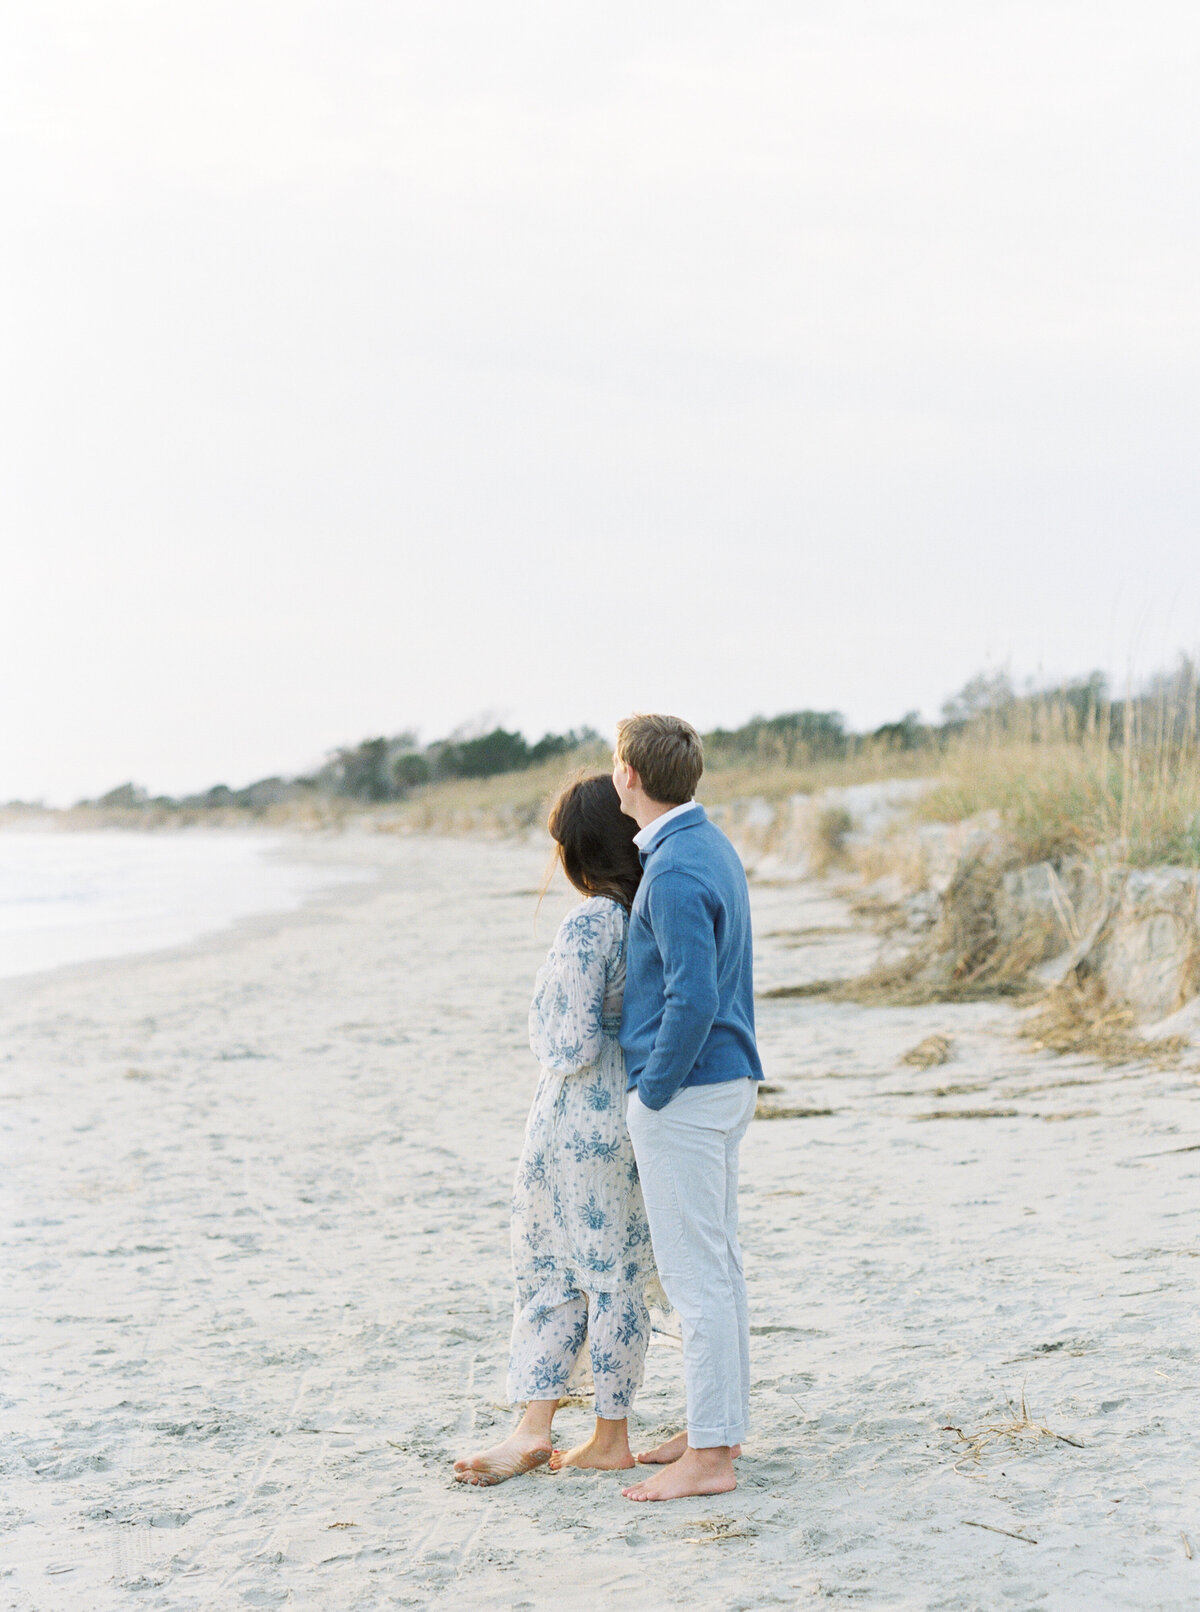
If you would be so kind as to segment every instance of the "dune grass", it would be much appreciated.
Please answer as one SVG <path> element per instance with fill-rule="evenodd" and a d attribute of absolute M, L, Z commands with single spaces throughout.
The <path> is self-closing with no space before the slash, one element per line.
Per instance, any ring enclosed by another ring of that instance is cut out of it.
<path fill-rule="evenodd" d="M 1130 706 L 1118 732 L 1109 710 L 1101 708 L 1090 722 L 1081 724 L 1072 708 L 1049 699 L 1025 704 L 1004 722 L 980 721 L 947 745 L 937 769 L 939 781 L 913 808 L 926 821 L 959 821 L 989 809 L 998 811 L 1018 853 L 1027 863 L 1102 850 L 1113 860 L 1133 867 L 1163 863 L 1200 866 L 1200 748 L 1197 744 L 1195 690 L 1185 702 Z"/>
<path fill-rule="evenodd" d="M 941 746 L 902 751 L 866 743 L 848 756 L 795 767 L 754 762 L 718 765 L 705 772 L 698 797 L 714 806 L 756 796 L 775 804 L 795 794 L 882 780 L 932 778 L 932 788 L 912 806 L 919 821 L 957 822 L 989 810 L 997 811 L 1020 859 L 1028 863 L 1103 850 L 1112 859 L 1135 867 L 1155 864 L 1200 865 L 1200 758 L 1194 744 L 1164 741 L 1116 743 L 1102 730 L 1068 739 L 974 729 Z M 548 803 L 565 779 L 578 769 L 607 770 L 611 758 L 603 747 L 592 747 L 518 773 L 427 785 L 403 802 L 370 811 L 370 815 L 413 831 L 459 831 L 473 827 L 523 828 L 544 820 Z"/>

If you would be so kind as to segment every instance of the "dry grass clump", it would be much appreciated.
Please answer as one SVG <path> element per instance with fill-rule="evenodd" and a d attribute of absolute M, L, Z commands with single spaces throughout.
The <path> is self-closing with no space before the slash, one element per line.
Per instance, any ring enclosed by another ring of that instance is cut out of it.
<path fill-rule="evenodd" d="M 984 1454 L 995 1445 L 1002 1444 L 1009 1452 L 1022 1453 L 1035 1447 L 1047 1440 L 1058 1441 L 1079 1449 L 1085 1446 L 1079 1441 L 1057 1432 L 1030 1417 L 1023 1391 L 1019 1407 L 1007 1401 L 1008 1419 L 986 1425 L 973 1433 L 967 1433 L 957 1426 L 949 1425 L 942 1430 L 953 1432 L 967 1448 L 954 1464 L 954 1469 L 960 1472 L 964 1462 L 969 1460 L 977 1466 L 981 1464 Z"/>
<path fill-rule="evenodd" d="M 1001 842 L 963 860 L 942 900 L 940 916 L 932 929 L 899 960 L 888 962 L 853 980 L 821 980 L 799 986 L 779 987 L 762 994 L 768 998 L 817 996 L 869 1005 L 919 1005 L 934 1002 L 961 1002 L 1020 996 L 1030 989 L 1030 970 L 1044 959 L 1047 927 L 1032 922 L 1013 938 L 1002 936 L 995 906 L 1004 872 L 1014 864 L 1011 848 Z"/>
<path fill-rule="evenodd" d="M 853 827 L 853 820 L 849 811 L 843 806 L 826 807 L 818 813 L 810 831 L 810 855 L 812 872 L 819 876 L 825 874 L 832 867 L 845 861 L 846 840 Z"/>
<path fill-rule="evenodd" d="M 774 1120 L 828 1117 L 835 1115 L 835 1110 L 828 1107 L 814 1107 L 780 1104 L 759 1100 L 756 1105 L 755 1118 L 759 1120 Z"/>
<path fill-rule="evenodd" d="M 899 1061 L 903 1064 L 922 1069 L 940 1066 L 950 1061 L 953 1056 L 953 1043 L 951 1038 L 941 1034 L 934 1034 L 927 1037 L 903 1055 Z"/>
<path fill-rule="evenodd" d="M 760 1000 L 780 1000 L 814 998 L 845 1001 L 857 1001 L 861 999 L 855 994 L 855 987 L 861 982 L 854 980 L 843 980 L 823 978 L 809 982 L 775 987 L 757 993 Z"/>
<path fill-rule="evenodd" d="M 959 993 L 972 990 L 976 995 L 1016 995 L 1028 988 L 1030 971 L 1045 958 L 1048 940 L 1057 933 L 1057 919 L 1048 916 L 1040 919 L 1028 916 L 1016 936 L 1002 934 L 998 913 L 998 899 L 1005 873 L 1017 865 L 1020 856 L 1011 842 L 999 842 L 965 859 L 956 871 L 943 900 L 940 915 L 927 943 L 948 962 L 949 981 Z"/>
<path fill-rule="evenodd" d="M 725 1517 L 695 1519 L 682 1526 L 701 1529 L 699 1534 L 688 1537 L 684 1542 L 698 1545 L 715 1544 L 734 1539 L 757 1537 L 757 1528 L 745 1526 L 744 1521 Z"/>
<path fill-rule="evenodd" d="M 908 1005 L 932 1002 L 960 1002 L 1019 996 L 1029 989 L 1030 971 L 1045 955 L 1046 934 L 1043 926 L 1029 923 L 1014 938 L 1002 936 L 997 916 L 997 898 L 1004 872 L 1013 864 L 1010 848 L 1000 843 L 962 861 L 944 896 L 937 923 L 901 960 L 878 969 L 860 982 L 864 994 L 857 999 Z"/>
<path fill-rule="evenodd" d="M 1136 1034 L 1133 1009 L 1108 1001 L 1098 981 L 1077 979 L 1073 976 L 1051 990 L 1020 1027 L 1020 1035 L 1032 1043 L 1032 1050 L 1047 1050 L 1061 1055 L 1074 1054 L 1096 1059 L 1109 1067 L 1133 1063 L 1148 1063 L 1160 1068 L 1173 1066 L 1190 1044 L 1186 1035 L 1148 1039 Z"/>
<path fill-rule="evenodd" d="M 996 1118 L 1012 1118 L 1021 1117 L 1021 1111 L 1014 1108 L 966 1108 L 962 1109 L 942 1109 L 920 1113 L 913 1117 L 918 1121 L 951 1120 L 982 1120 Z"/>
<path fill-rule="evenodd" d="M 935 1003 L 961 1003 L 1023 996 L 1025 987 L 1017 983 L 981 981 L 946 982 L 939 975 L 925 976 L 915 967 L 906 966 L 907 960 L 893 967 L 884 967 L 852 979 L 821 979 L 794 985 L 774 987 L 760 993 L 760 1000 L 779 1000 L 812 998 L 870 1006 L 920 1006 Z"/>

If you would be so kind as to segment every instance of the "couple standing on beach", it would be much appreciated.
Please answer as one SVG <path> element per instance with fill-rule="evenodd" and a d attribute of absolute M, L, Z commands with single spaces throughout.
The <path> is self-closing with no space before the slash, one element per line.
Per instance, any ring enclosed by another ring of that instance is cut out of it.
<path fill-rule="evenodd" d="M 688 1429 L 636 1458 L 658 1470 L 622 1493 L 631 1500 L 650 1501 L 724 1492 L 736 1487 L 733 1461 L 748 1430 L 750 1326 L 737 1230 L 738 1147 L 753 1114 L 761 1068 L 754 1036 L 750 913 L 745 874 L 733 847 L 693 797 L 703 769 L 702 741 L 690 724 L 666 715 L 638 715 L 620 723 L 612 776 L 586 777 L 563 790 L 548 819 L 563 872 L 584 899 L 567 914 L 538 978 L 530 1018 L 531 1046 L 542 1068 L 514 1187 L 512 1239 L 517 1295 L 508 1371 L 508 1399 L 526 1405 L 519 1424 L 502 1444 L 454 1463 L 457 1481 L 487 1486 L 539 1467 L 633 1468 L 626 1420 L 641 1381 L 651 1328 L 647 1296 L 660 1282 L 681 1323 Z M 551 1425 L 558 1403 L 586 1387 L 590 1368 L 596 1407 L 596 1430 L 585 1443 L 564 1453 L 552 1450 Z"/>

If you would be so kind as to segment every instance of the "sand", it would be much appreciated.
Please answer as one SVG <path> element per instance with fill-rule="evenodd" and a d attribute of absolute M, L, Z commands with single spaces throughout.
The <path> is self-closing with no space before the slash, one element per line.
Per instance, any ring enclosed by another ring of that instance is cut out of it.
<path fill-rule="evenodd" d="M 523 1029 L 530 983 L 563 902 L 555 896 L 532 925 L 542 850 L 521 844 L 351 837 L 296 842 L 296 856 L 379 867 L 374 883 L 329 892 L 297 914 L 254 920 L 189 948 L 0 984 L 5 1291 L 0 1607 L 15 1609 L 427 1608 L 766 1607 L 1173 1609 L 1200 1602 L 1200 1489 L 1196 1458 L 1199 1151 L 1197 1056 L 1175 1071 L 1113 1070 L 1032 1053 L 1013 1036 L 1013 1010 L 989 1005 L 892 1010 L 800 999 L 762 1003 L 761 1037 L 775 1105 L 833 1112 L 754 1123 L 744 1148 L 743 1225 L 754 1334 L 754 1426 L 734 1495 L 647 1508 L 623 1501 L 620 1475 L 542 1472 L 482 1493 L 453 1485 L 449 1462 L 509 1424 L 501 1396 L 508 1320 L 507 1197 L 535 1072 Z M 763 986 L 854 971 L 876 945 L 825 884 L 783 882 L 754 891 Z M 655 1347 L 634 1430 L 640 1445 L 677 1425 L 683 1408 L 678 1353 Z M 901 1064 L 904 1052 L 934 1032 L 953 1038 L 952 1061 L 925 1071 Z M 1010 1421 L 1022 1396 L 1041 1432 L 975 1434 Z M 559 1413 L 564 1444 L 584 1431 L 587 1411 Z"/>

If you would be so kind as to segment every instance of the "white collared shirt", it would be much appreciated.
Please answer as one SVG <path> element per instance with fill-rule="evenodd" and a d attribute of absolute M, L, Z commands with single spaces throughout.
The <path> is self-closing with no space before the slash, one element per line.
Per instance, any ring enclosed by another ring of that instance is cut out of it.
<path fill-rule="evenodd" d="M 644 853 L 666 825 L 696 804 L 694 799 L 673 807 L 664 813 L 638 832 L 633 838 L 633 843 Z"/>

